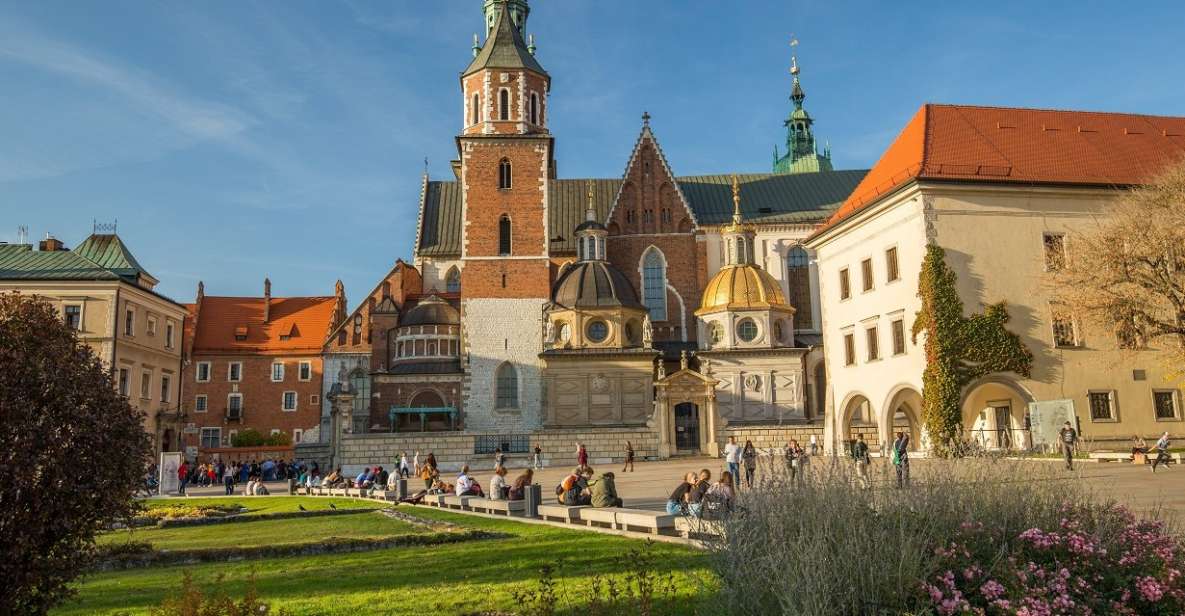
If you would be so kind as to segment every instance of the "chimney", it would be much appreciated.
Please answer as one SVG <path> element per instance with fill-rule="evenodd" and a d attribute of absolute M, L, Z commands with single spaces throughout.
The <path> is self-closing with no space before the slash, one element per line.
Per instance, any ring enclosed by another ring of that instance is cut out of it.
<path fill-rule="evenodd" d="M 271 286 L 270 279 L 265 278 L 264 285 L 264 312 L 263 319 L 265 323 L 270 321 Z"/>
<path fill-rule="evenodd" d="M 65 244 L 48 233 L 47 233 L 45 239 L 39 242 L 39 251 L 49 252 L 64 251 L 66 250 Z"/>

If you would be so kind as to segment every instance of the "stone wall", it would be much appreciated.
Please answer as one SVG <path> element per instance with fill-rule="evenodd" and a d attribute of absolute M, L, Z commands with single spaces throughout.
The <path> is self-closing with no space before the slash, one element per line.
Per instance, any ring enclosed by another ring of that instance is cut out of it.
<path fill-rule="evenodd" d="M 420 433 L 347 435 L 342 438 L 343 470 L 355 474 L 364 467 L 378 464 L 388 468 L 394 467 L 400 453 L 406 451 L 410 458 L 417 450 L 422 462 L 429 451 L 434 453 L 441 468 L 448 471 L 458 470 L 465 463 L 476 469 L 493 469 L 493 454 L 474 454 L 475 445 L 479 436 L 496 433 L 472 432 L 454 432 L 450 433 Z M 632 442 L 638 460 L 657 457 L 658 435 L 647 427 L 634 428 L 602 428 L 543 430 L 529 433 L 531 448 L 538 444 L 543 450 L 544 463 L 548 466 L 576 466 L 576 442 L 583 442 L 588 450 L 590 466 L 621 462 L 624 458 L 626 441 Z M 508 455 L 507 467 L 524 469 L 530 462 L 530 454 L 514 453 Z"/>
<path fill-rule="evenodd" d="M 822 452 L 823 434 L 823 423 L 818 423 L 785 426 L 741 426 L 724 428 L 719 435 L 719 442 L 722 448 L 730 436 L 735 436 L 739 445 L 743 445 L 747 440 L 752 440 L 755 447 L 759 449 L 783 449 L 791 439 L 795 439 L 804 449 L 808 448 L 810 438 L 813 434 L 819 444 L 819 451 Z"/>
<path fill-rule="evenodd" d="M 463 299 L 462 315 L 465 331 L 464 350 L 468 360 L 468 381 L 464 393 L 464 422 L 467 429 L 480 432 L 526 433 L 541 426 L 542 362 L 538 355 L 542 350 L 542 309 L 545 299 Z M 496 374 L 502 363 L 510 363 L 516 371 L 518 380 L 518 407 L 509 409 L 496 408 Z"/>

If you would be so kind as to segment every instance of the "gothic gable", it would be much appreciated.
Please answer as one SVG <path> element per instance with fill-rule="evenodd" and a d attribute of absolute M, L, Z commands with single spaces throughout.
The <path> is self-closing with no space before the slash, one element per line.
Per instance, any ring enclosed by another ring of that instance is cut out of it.
<path fill-rule="evenodd" d="M 643 128 L 627 165 L 620 190 L 609 214 L 607 224 L 612 235 L 656 234 L 661 233 L 691 233 L 698 224 L 694 211 L 689 205 L 647 121 Z"/>

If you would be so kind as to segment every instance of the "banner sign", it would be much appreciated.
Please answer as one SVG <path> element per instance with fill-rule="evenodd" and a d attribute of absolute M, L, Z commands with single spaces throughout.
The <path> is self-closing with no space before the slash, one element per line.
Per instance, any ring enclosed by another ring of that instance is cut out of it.
<path fill-rule="evenodd" d="M 1059 431 L 1068 420 L 1076 428 L 1074 405 L 1073 399 L 1060 399 L 1034 402 L 1029 403 L 1029 412 L 1033 445 L 1039 447 L 1047 447 L 1056 446 L 1059 441 Z"/>

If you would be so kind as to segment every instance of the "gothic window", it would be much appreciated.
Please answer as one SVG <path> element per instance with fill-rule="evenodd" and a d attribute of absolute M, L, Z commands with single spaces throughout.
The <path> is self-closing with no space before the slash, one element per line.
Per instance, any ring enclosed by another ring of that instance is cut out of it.
<path fill-rule="evenodd" d="M 530 123 L 537 125 L 539 124 L 538 112 L 539 106 L 539 98 L 537 93 L 533 92 L 531 94 L 529 112 L 529 119 Z"/>
<path fill-rule="evenodd" d="M 506 89 L 501 89 L 499 93 L 499 116 L 500 120 L 510 120 L 510 92 Z"/>
<path fill-rule="evenodd" d="M 357 369 L 351 373 L 349 378 L 351 389 L 355 396 L 353 403 L 353 411 L 355 418 L 369 413 L 370 391 L 370 383 L 369 376 L 362 369 Z"/>
<path fill-rule="evenodd" d="M 653 223 L 653 213 L 651 209 L 646 209 L 643 213 L 643 223 Z"/>
<path fill-rule="evenodd" d="M 663 208 L 661 211 L 661 221 L 664 223 L 671 223 L 671 212 L 669 208 Z"/>
<path fill-rule="evenodd" d="M 516 408 L 518 405 L 518 380 L 517 373 L 513 365 L 509 363 L 504 363 L 498 369 L 496 373 L 496 408 Z"/>
<path fill-rule="evenodd" d="M 459 271 L 455 266 L 448 271 L 446 278 L 446 291 L 449 293 L 459 293 L 461 289 L 461 279 Z"/>
<path fill-rule="evenodd" d="M 803 328 L 811 328 L 813 324 L 812 304 L 810 289 L 809 256 L 805 249 L 799 245 L 791 249 L 787 257 L 787 278 L 788 294 L 791 304 L 796 310 L 796 317 Z"/>
<path fill-rule="evenodd" d="M 474 93 L 472 98 L 471 117 L 471 124 L 473 125 L 477 124 L 481 121 L 480 94 Z"/>
<path fill-rule="evenodd" d="M 511 163 L 508 159 L 504 158 L 499 162 L 498 188 L 505 190 L 512 188 L 512 168 Z"/>
<path fill-rule="evenodd" d="M 627 210 L 626 215 L 626 219 L 627 223 L 633 223 L 635 219 L 635 212 L 632 210 Z"/>
<path fill-rule="evenodd" d="M 643 301 L 649 310 L 651 321 L 667 321 L 666 291 L 666 262 L 658 248 L 650 247 L 643 257 Z"/>
<path fill-rule="evenodd" d="M 511 221 L 507 215 L 503 215 L 499 221 L 499 255 L 511 255 Z M 505 286 L 505 277 L 503 277 L 503 286 Z"/>

